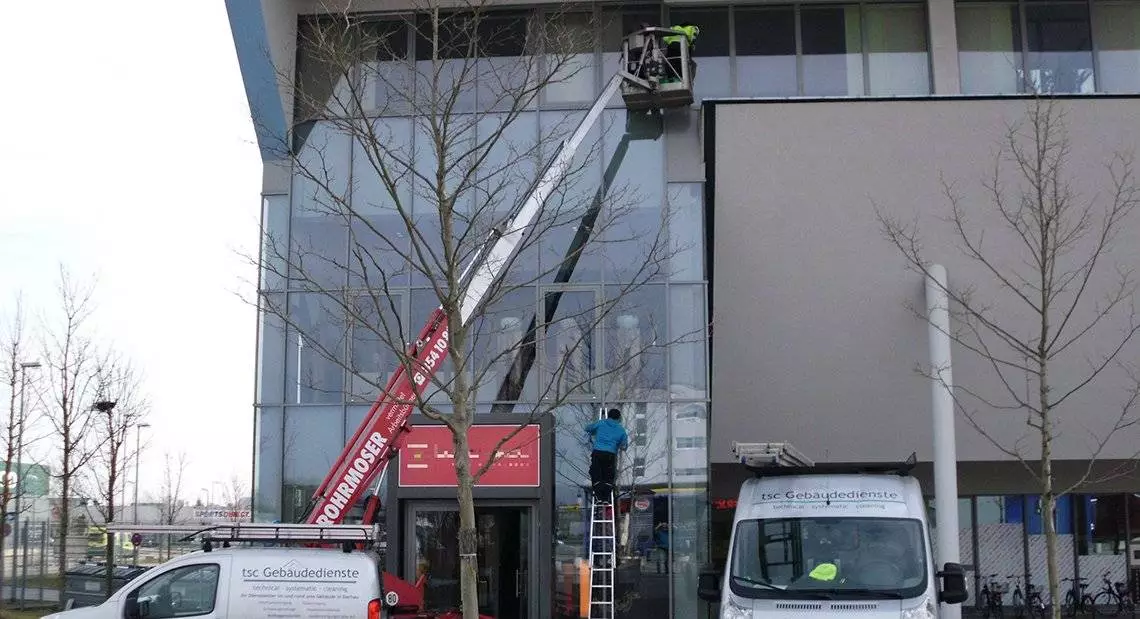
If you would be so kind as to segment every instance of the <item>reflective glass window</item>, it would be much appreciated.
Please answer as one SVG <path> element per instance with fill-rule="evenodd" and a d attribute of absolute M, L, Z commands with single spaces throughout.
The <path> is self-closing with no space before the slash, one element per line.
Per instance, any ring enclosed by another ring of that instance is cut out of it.
<path fill-rule="evenodd" d="M 798 91 L 795 21 L 794 8 L 790 7 L 742 7 L 734 9 L 736 44 L 736 94 L 742 96 L 794 96 Z"/>

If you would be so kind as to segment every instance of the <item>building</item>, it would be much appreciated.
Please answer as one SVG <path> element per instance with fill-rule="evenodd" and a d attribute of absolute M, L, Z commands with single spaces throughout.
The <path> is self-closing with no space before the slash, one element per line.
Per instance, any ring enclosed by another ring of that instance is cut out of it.
<path fill-rule="evenodd" d="M 908 217 L 932 218 L 942 206 L 937 171 L 969 183 L 981 176 L 1003 124 L 1025 111 L 1029 86 L 1061 92 L 1076 142 L 1072 164 L 1083 191 L 1104 180 L 1093 163 L 1140 139 L 1140 0 L 719 3 L 590 3 L 573 12 L 503 2 L 500 27 L 523 29 L 526 20 L 563 19 L 582 69 L 520 116 L 519 130 L 532 136 L 588 105 L 610 75 L 623 33 L 646 23 L 696 22 L 698 69 L 692 110 L 667 113 L 660 139 L 631 141 L 617 176 L 640 189 L 640 236 L 657 229 L 659 209 L 669 207 L 670 268 L 605 327 L 609 341 L 653 335 L 647 325 L 662 324 L 670 334 L 700 334 L 648 358 L 636 399 L 608 400 L 605 389 L 541 423 L 541 483 L 531 488 L 481 488 L 477 497 L 488 556 L 485 609 L 499 617 L 577 617 L 576 558 L 584 557 L 580 485 L 585 478 L 585 446 L 576 430 L 604 404 L 621 404 L 635 444 L 634 457 L 621 474 L 637 491 L 624 540 L 641 558 L 619 577 L 632 602 L 627 616 L 701 617 L 710 610 L 696 598 L 696 570 L 708 561 L 723 562 L 733 499 L 743 473 L 730 461 L 732 440 L 788 440 L 819 461 L 864 461 L 918 454 L 920 474 L 931 493 L 930 385 L 912 370 L 927 359 L 927 328 L 904 308 L 905 301 L 922 302 L 922 281 L 882 237 L 871 204 Z M 259 328 L 254 520 L 294 520 L 369 406 L 365 379 L 395 365 L 367 342 L 328 330 L 319 297 L 295 284 L 280 262 L 266 260 L 262 299 L 288 310 L 298 327 L 290 331 L 269 311 Z M 349 233 L 314 216 L 311 191 L 278 145 L 300 108 L 276 75 L 303 76 L 309 66 L 298 35 L 323 3 L 229 0 L 230 20 L 265 163 L 263 188 L 265 233 L 339 250 Z M 979 588 L 987 574 L 1018 574 L 1041 586 L 1043 546 L 1035 489 L 1021 467 L 964 423 L 958 425 L 961 554 Z M 1064 547 L 1063 574 L 1129 580 L 1139 479 L 1126 473 L 1062 499 L 1058 514 Z M 389 476 L 386 486 L 390 570 L 408 578 L 426 568 L 433 603 L 447 603 L 454 552 L 439 546 L 457 527 L 447 488 L 410 487 Z M 369 0 L 351 5 L 395 33 L 392 53 L 367 62 L 400 64 L 393 55 L 424 61 L 423 40 L 398 26 L 413 6 Z M 368 85 L 363 105 L 392 144 L 417 143 L 407 112 L 384 104 L 400 94 Z M 405 323 L 419 325 L 433 305 L 411 276 L 395 294 Z M 1057 440 L 1060 477 L 1071 480 L 1089 461 L 1084 442 L 1073 432 Z M 1118 384 L 1091 391 L 1081 402 L 1090 423 L 1107 421 L 1120 392 Z M 604 294 L 609 261 L 587 264 L 576 292 L 587 306 Z M 1099 472 L 1131 459 L 1136 438 L 1129 427 L 1101 453 Z M 930 244 L 953 278 L 974 274 L 942 235 Z M 599 133 L 607 155 L 620 140 L 623 110 L 616 96 Z M 986 380 L 986 368 L 955 349 L 955 383 Z M 347 142 L 322 163 L 345 178 L 361 158 Z M 338 144 L 326 124 L 301 125 L 299 153 L 309 144 Z M 518 338 L 519 321 L 538 311 L 538 292 L 529 310 L 501 315 L 502 336 Z M 311 354 L 314 342 L 342 351 L 353 373 Z M 337 268 L 317 275 L 353 285 L 351 273 Z M 663 524 L 670 530 L 667 555 L 653 543 Z M 589 171 L 600 180 L 605 155 Z M 330 101 L 344 85 L 327 85 Z M 1121 259 L 1137 258 L 1127 245 Z M 523 51 L 500 49 L 501 58 Z"/>

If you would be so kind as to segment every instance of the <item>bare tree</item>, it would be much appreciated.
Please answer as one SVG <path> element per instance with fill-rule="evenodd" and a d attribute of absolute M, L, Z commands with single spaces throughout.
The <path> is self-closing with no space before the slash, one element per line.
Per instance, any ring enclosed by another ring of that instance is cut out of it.
<path fill-rule="evenodd" d="M 227 512 L 227 518 L 235 523 L 245 519 L 241 516 L 242 511 L 248 509 L 251 500 L 249 486 L 241 476 L 233 474 L 223 488 L 223 506 Z"/>
<path fill-rule="evenodd" d="M 142 392 L 140 377 L 130 364 L 109 355 L 95 371 L 96 389 L 93 407 L 95 411 L 92 432 L 95 453 L 88 468 L 89 481 L 94 491 L 93 502 L 104 522 L 109 525 L 118 519 L 116 509 L 122 511 L 124 506 L 116 504 L 116 498 L 121 495 L 126 478 L 126 466 L 129 455 L 128 433 L 147 415 L 148 405 Z M 107 532 L 106 565 L 114 565 L 117 544 L 113 533 Z M 107 575 L 108 592 L 111 590 L 113 574 L 109 569 Z"/>
<path fill-rule="evenodd" d="M 183 479 L 188 463 L 186 452 L 179 452 L 175 457 L 169 452 L 164 453 L 163 476 L 158 499 L 161 524 L 170 525 L 179 524 L 181 510 L 187 505 L 183 497 Z M 170 558 L 171 550 L 171 541 L 169 536 L 166 540 L 166 558 Z"/>
<path fill-rule="evenodd" d="M 23 369 L 26 338 L 22 300 L 17 298 L 12 316 L 0 342 L 0 353 L 3 357 L 0 378 L 8 388 L 8 404 L 3 426 L 2 446 L 4 461 L 0 489 L 0 527 L 7 526 L 9 514 L 16 513 L 24 487 L 18 481 L 24 471 L 17 470 L 23 459 L 28 416 Z M 0 582 L 4 582 L 4 572 L 7 562 L 3 560 L 7 536 L 0 534 Z M 13 529 L 12 540 L 18 539 L 18 533 Z M 4 603 L 0 595 L 0 604 Z"/>
<path fill-rule="evenodd" d="M 444 10 L 433 1 L 408 21 L 375 22 L 335 10 L 300 27 L 298 75 L 281 74 L 296 100 L 296 127 L 279 152 L 294 168 L 294 223 L 288 240 L 267 233 L 260 259 L 264 281 L 286 281 L 309 295 L 293 295 L 290 308 L 274 293 L 263 293 L 258 304 L 287 328 L 290 347 L 299 350 L 291 385 L 319 400 L 344 397 L 332 369 L 350 374 L 349 396 L 371 401 L 399 366 L 411 377 L 427 367 L 438 369 L 423 392 L 396 403 L 411 406 L 452 433 L 458 482 L 460 579 L 463 617 L 477 618 L 474 486 L 496 458 L 472 464 L 468 439 L 478 400 L 494 401 L 493 413 L 514 413 L 519 425 L 499 440 L 495 453 L 527 425 L 574 402 L 599 401 L 607 396 L 607 383 L 645 353 L 661 358 L 669 333 L 640 323 L 636 347 L 618 355 L 602 354 L 603 331 L 614 328 L 618 307 L 636 308 L 639 291 L 649 282 L 662 281 L 668 256 L 667 213 L 656 204 L 644 209 L 635 188 L 622 191 L 614 181 L 633 134 L 606 145 L 610 158 L 602 175 L 597 143 L 583 145 L 515 253 L 498 263 L 504 273 L 477 306 L 465 304 L 465 268 L 480 256 L 484 241 L 512 231 L 502 229 L 505 218 L 534 187 L 577 118 L 523 131 L 540 95 L 572 80 L 582 68 L 582 45 L 590 47 L 599 25 L 557 6 L 544 7 L 542 16 L 496 13 L 472 2 Z M 417 322 L 439 307 L 446 358 L 420 361 L 421 348 L 408 349 L 420 326 L 403 321 L 405 302 Z M 569 285 L 604 270 L 612 284 L 599 296 L 575 294 Z M 626 126 L 624 110 L 603 120 L 610 125 Z M 411 58 L 403 46 L 411 38 L 420 46 Z M 361 118 L 404 114 L 408 121 Z M 345 157 L 351 152 L 351 183 Z"/>
<path fill-rule="evenodd" d="M 91 314 L 93 287 L 75 284 L 66 270 L 61 267 L 57 328 L 45 327 L 44 357 L 46 369 L 46 418 L 51 430 L 54 453 L 59 460 L 54 477 L 60 481 L 60 505 L 58 569 L 61 574 L 66 570 L 67 542 L 70 527 L 71 501 L 84 470 L 97 452 L 98 443 L 92 439 L 96 420 L 93 407 L 98 391 L 98 371 L 101 359 L 93 341 L 87 333 L 87 322 Z"/>
<path fill-rule="evenodd" d="M 956 406 L 968 423 L 1002 453 L 1019 461 L 1039 485 L 1043 509 L 1050 599 L 1060 601 L 1055 506 L 1058 498 L 1091 481 L 1098 460 L 1111 438 L 1138 423 L 1133 410 L 1140 388 L 1128 348 L 1140 327 L 1136 318 L 1133 267 L 1113 262 L 1115 243 L 1140 199 L 1130 155 L 1116 154 L 1107 165 L 1107 190 L 1085 198 L 1074 189 L 1068 168 L 1072 142 L 1065 128 L 1065 113 L 1055 98 L 1033 98 L 1023 120 L 1009 126 L 984 185 L 988 212 L 967 202 L 945 179 L 942 184 L 951 209 L 947 220 L 962 252 L 980 276 L 970 283 L 941 286 L 949 297 L 952 322 L 949 336 L 960 349 L 982 361 L 995 382 L 991 385 L 954 385 Z M 1101 391 L 1126 383 L 1123 399 L 1104 429 L 1089 430 L 1091 447 L 1086 467 L 1077 479 L 1058 487 L 1053 467 L 1055 440 L 1068 420 L 1070 429 L 1081 425 L 1085 410 L 1071 403 L 1075 395 L 1094 386 Z M 910 268 L 928 277 L 930 262 L 915 225 L 906 225 L 876 209 L 888 239 L 900 250 Z M 1016 418 L 1024 422 L 1029 440 L 1005 440 L 1000 433 Z M 942 368 L 930 368 L 928 378 L 942 380 Z M 976 294 L 980 285 L 987 286 L 992 295 Z M 1059 618 L 1060 604 L 1054 604 L 1053 615 Z"/>

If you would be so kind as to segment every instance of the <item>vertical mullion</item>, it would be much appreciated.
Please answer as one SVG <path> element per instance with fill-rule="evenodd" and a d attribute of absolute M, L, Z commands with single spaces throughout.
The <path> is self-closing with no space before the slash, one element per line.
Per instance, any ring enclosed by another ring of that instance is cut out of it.
<path fill-rule="evenodd" d="M 794 34 L 795 46 L 796 68 L 797 90 L 797 95 L 804 95 L 803 54 L 801 5 L 797 3 L 794 7 Z"/>
<path fill-rule="evenodd" d="M 1024 0 L 1016 0 L 1017 4 L 1019 24 L 1021 32 L 1021 57 L 1022 83 L 1019 88 L 1020 92 L 1025 92 L 1029 82 L 1029 46 L 1028 44 L 1029 34 Z M 1033 91 L 1037 91 L 1036 86 Z"/>
<path fill-rule="evenodd" d="M 730 96 L 737 96 L 738 91 L 737 86 L 736 46 L 735 23 L 735 5 L 730 5 L 727 10 L 728 11 L 729 63 L 729 68 Z"/>
<path fill-rule="evenodd" d="M 1087 8 L 1089 31 L 1091 46 L 1093 73 L 1093 93 L 1102 91 L 1101 83 L 1100 60 L 1100 53 L 1097 36 L 1095 31 L 1097 4 L 1094 0 L 1087 0 Z"/>
<path fill-rule="evenodd" d="M 861 2 L 857 5 L 859 12 L 859 19 L 861 56 L 863 71 L 863 90 L 862 95 L 867 96 L 871 95 L 870 77 L 869 48 L 869 34 L 866 22 L 866 2 Z"/>

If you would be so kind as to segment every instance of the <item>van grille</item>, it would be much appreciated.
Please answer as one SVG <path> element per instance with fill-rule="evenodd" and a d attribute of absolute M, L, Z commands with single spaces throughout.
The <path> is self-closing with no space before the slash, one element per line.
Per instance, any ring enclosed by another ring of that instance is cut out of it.
<path fill-rule="evenodd" d="M 878 604 L 871 602 L 859 602 L 857 603 L 833 603 L 829 606 L 831 610 L 842 611 L 872 611 L 878 609 Z"/>
<path fill-rule="evenodd" d="M 828 610 L 844 612 L 856 612 L 875 611 L 880 607 L 876 602 L 832 602 L 827 605 Z M 815 611 L 822 610 L 825 605 L 821 602 L 778 602 L 774 605 L 777 610 L 788 611 Z"/>
<path fill-rule="evenodd" d="M 780 602 L 775 605 L 778 610 L 798 610 L 802 611 L 811 610 L 818 610 L 822 609 L 822 603 L 800 602 Z"/>

